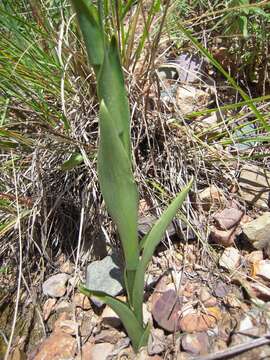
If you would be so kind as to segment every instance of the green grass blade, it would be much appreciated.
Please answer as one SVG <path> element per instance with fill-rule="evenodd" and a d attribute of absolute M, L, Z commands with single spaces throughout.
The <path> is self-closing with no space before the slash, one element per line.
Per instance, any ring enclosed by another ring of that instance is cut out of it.
<path fill-rule="evenodd" d="M 80 291 L 84 294 L 89 297 L 94 296 L 96 297 L 112 308 L 113 311 L 118 315 L 122 322 L 128 334 L 128 335 L 132 342 L 133 347 L 136 352 L 138 351 L 142 343 L 146 344 L 145 343 L 145 339 L 147 334 L 146 332 L 147 328 L 145 329 L 141 326 L 132 310 L 131 310 L 127 304 L 103 292 L 95 291 L 90 290 L 83 286 L 80 286 Z"/>
<path fill-rule="evenodd" d="M 96 74 L 98 74 L 99 69 L 103 61 L 104 53 L 104 39 L 102 30 L 100 27 L 96 8 L 92 5 L 91 1 L 83 0 L 72 0 L 72 3 L 77 15 L 77 17 L 79 24 L 85 43 L 89 61 L 91 65 L 94 69 Z"/>
<path fill-rule="evenodd" d="M 137 269 L 134 283 L 133 296 L 133 301 L 134 311 L 140 322 L 143 318 L 142 311 L 143 296 L 144 288 L 144 274 L 157 246 L 161 240 L 167 228 L 171 222 L 177 211 L 182 205 L 192 185 L 193 181 L 192 179 L 187 186 L 180 192 L 157 221 L 148 234 L 144 244 L 141 260 L 139 264 Z"/>
<path fill-rule="evenodd" d="M 99 98 L 103 100 L 110 114 L 111 119 L 113 122 L 118 135 L 121 140 L 127 155 L 130 159 L 131 154 L 130 131 L 130 114 L 128 101 L 125 87 L 123 74 L 118 52 L 117 44 L 115 37 L 113 37 L 110 44 L 109 48 L 104 57 L 104 61 L 98 79 L 98 92 Z"/>
<path fill-rule="evenodd" d="M 204 46 L 202 46 L 198 40 L 192 35 L 190 31 L 186 29 L 179 23 L 178 25 L 180 29 L 183 33 L 194 45 L 205 57 L 209 59 L 209 60 L 225 77 L 232 86 L 238 91 L 245 101 L 247 101 L 251 110 L 252 110 L 254 114 L 266 130 L 270 131 L 270 127 L 263 115 L 262 115 L 254 104 L 252 100 L 246 93 L 236 82 L 225 70 L 221 65 Z"/>
<path fill-rule="evenodd" d="M 112 118 L 103 100 L 102 99 L 100 107 L 100 141 L 98 155 L 98 171 L 101 190 L 103 196 L 109 213 L 113 219 L 117 226 L 121 239 L 125 256 L 127 271 L 132 270 L 136 270 L 139 256 L 137 226 L 138 196 L 137 187 L 134 180 L 130 161 L 125 150 L 113 123 Z"/>

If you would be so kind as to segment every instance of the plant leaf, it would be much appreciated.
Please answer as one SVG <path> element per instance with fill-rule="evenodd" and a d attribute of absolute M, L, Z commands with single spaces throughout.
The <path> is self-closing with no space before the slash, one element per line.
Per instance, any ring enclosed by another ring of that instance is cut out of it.
<path fill-rule="evenodd" d="M 134 271 L 137 267 L 139 256 L 138 243 L 137 224 L 138 198 L 137 187 L 134 180 L 130 162 L 116 129 L 109 112 L 103 100 L 100 105 L 100 139 L 98 155 L 98 173 L 101 190 L 103 196 L 109 213 L 113 219 L 117 226 L 121 239 L 125 256 L 127 271 Z"/>
<path fill-rule="evenodd" d="M 97 76 L 100 67 L 103 61 L 104 53 L 104 37 L 103 33 L 100 28 L 96 9 L 93 5 L 90 0 L 72 0 L 72 3 L 77 15 L 77 17 L 79 24 L 85 43 L 89 61 L 91 65 L 94 69 Z"/>
<path fill-rule="evenodd" d="M 68 171 L 66 170 L 70 170 L 74 168 L 78 165 L 80 165 L 83 161 L 83 156 L 80 154 L 82 153 L 74 152 L 67 161 L 64 162 L 61 166 L 61 170 Z"/>
<path fill-rule="evenodd" d="M 117 44 L 115 37 L 112 37 L 110 45 L 104 56 L 104 61 L 97 80 L 98 84 L 98 92 L 99 98 L 103 100 L 110 114 L 111 120 L 114 124 L 117 134 L 121 140 L 124 148 L 129 159 L 131 160 L 130 122 L 130 117 L 129 106 L 125 87 L 123 74 L 118 52 Z"/>
<path fill-rule="evenodd" d="M 148 234 L 144 243 L 142 256 L 136 272 L 134 284 L 133 295 L 133 301 L 134 311 L 139 321 L 143 321 L 142 311 L 142 307 L 144 287 L 144 274 L 157 246 L 161 240 L 167 228 L 173 219 L 179 207 L 181 207 L 193 183 L 193 178 L 189 183 L 177 196 L 163 213 L 152 228 Z"/>
<path fill-rule="evenodd" d="M 147 335 L 148 327 L 143 328 L 138 321 L 134 313 L 127 304 L 105 293 L 97 291 L 92 291 L 81 285 L 79 289 L 84 294 L 89 297 L 94 296 L 101 300 L 106 304 L 111 307 L 114 312 L 118 315 L 122 322 L 126 330 L 134 348 L 136 353 L 140 347 L 142 343 L 145 344 Z"/>

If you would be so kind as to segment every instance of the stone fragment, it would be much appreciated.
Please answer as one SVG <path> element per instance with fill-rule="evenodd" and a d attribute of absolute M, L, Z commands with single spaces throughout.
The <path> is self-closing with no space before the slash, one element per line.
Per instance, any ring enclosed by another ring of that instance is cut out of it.
<path fill-rule="evenodd" d="M 253 264 L 259 261 L 263 260 L 263 252 L 260 250 L 255 250 L 257 251 L 252 251 L 251 253 L 246 256 L 246 260 L 252 264 Z"/>
<path fill-rule="evenodd" d="M 218 213 L 216 213 L 213 217 L 218 226 L 221 230 L 229 230 L 235 226 L 239 223 L 243 215 L 242 211 L 236 208 L 232 207 L 233 208 L 227 208 Z"/>
<path fill-rule="evenodd" d="M 229 293 L 229 289 L 228 285 L 227 285 L 223 282 L 222 281 L 218 281 L 214 288 L 213 292 L 215 293 L 213 294 L 219 298 L 223 298 Z"/>
<path fill-rule="evenodd" d="M 102 314 L 102 321 L 104 325 L 107 325 L 116 328 L 120 327 L 122 323 L 118 315 L 107 305 L 106 306 Z"/>
<path fill-rule="evenodd" d="M 68 260 L 67 261 L 63 263 L 60 267 L 60 271 L 63 273 L 72 274 L 74 270 L 74 264 L 70 263 L 72 262 Z"/>
<path fill-rule="evenodd" d="M 253 262 L 252 269 L 252 276 L 255 276 L 260 277 L 265 280 L 270 280 L 270 260 L 262 260 L 254 263 Z"/>
<path fill-rule="evenodd" d="M 223 196 L 216 186 L 212 185 L 199 192 L 198 197 L 199 201 L 199 205 L 201 205 L 203 209 L 203 210 L 208 211 L 213 207 L 213 208 L 217 208 L 221 206 L 224 201 L 224 197 Z"/>
<path fill-rule="evenodd" d="M 264 301 L 270 301 L 270 288 L 265 285 L 260 283 L 254 282 L 255 283 L 250 283 L 250 286 L 254 293 L 255 293 L 256 297 Z"/>
<path fill-rule="evenodd" d="M 212 307 L 217 305 L 217 299 L 211 295 L 206 287 L 202 287 L 200 291 L 200 299 L 204 306 L 207 307 Z"/>
<path fill-rule="evenodd" d="M 115 296 L 119 294 L 123 291 L 123 278 L 120 261 L 117 255 L 113 254 L 105 257 L 105 258 L 99 261 L 95 261 L 88 265 L 87 269 L 86 282 L 86 287 L 91 290 L 102 291 L 112 296 Z M 97 303 L 102 304 L 100 301 Z M 98 304 L 95 302 L 96 306 Z"/>
<path fill-rule="evenodd" d="M 105 329 L 100 332 L 100 333 L 96 335 L 94 339 L 96 344 L 99 343 L 105 343 L 116 344 L 123 335 L 124 334 L 115 329 Z"/>
<path fill-rule="evenodd" d="M 75 360 L 91 360 L 91 355 L 92 347 L 95 345 L 90 341 L 88 341 L 82 346 L 81 351 L 81 357 L 77 356 L 78 359 Z"/>
<path fill-rule="evenodd" d="M 57 301 L 55 298 L 48 298 L 44 304 L 43 309 L 43 317 L 44 321 L 47 321 L 53 311 L 55 307 L 55 305 Z"/>
<path fill-rule="evenodd" d="M 33 360 L 69 360 L 73 359 L 75 355 L 76 345 L 76 339 L 70 335 L 60 332 L 56 332 L 58 333 L 53 333 L 39 345 Z"/>
<path fill-rule="evenodd" d="M 180 307 L 178 296 L 174 289 L 169 289 L 161 294 L 161 296 L 154 301 L 152 305 L 152 315 L 155 320 L 160 327 L 170 332 L 176 332 L 179 328 L 179 320 L 178 322 Z"/>
<path fill-rule="evenodd" d="M 241 197 L 248 203 L 256 206 L 265 210 L 269 208 L 270 179 L 270 171 L 266 170 L 261 167 L 253 165 L 246 165 L 242 168 L 238 182 L 239 186 L 239 192 Z"/>
<path fill-rule="evenodd" d="M 88 359 L 91 360 L 106 360 L 108 356 L 112 354 L 114 347 L 114 345 L 109 343 L 101 343 L 99 344 L 94 344 L 91 348 L 89 352 L 90 354 L 88 355 L 90 355 Z"/>
<path fill-rule="evenodd" d="M 90 309 L 91 307 L 90 301 L 89 298 L 85 295 L 81 293 L 76 293 L 73 299 L 73 302 L 76 307 L 80 307 L 82 309 L 86 311 Z"/>
<path fill-rule="evenodd" d="M 248 223 L 247 223 L 242 226 L 243 232 L 243 233 L 256 249 L 263 250 L 265 250 L 268 256 L 270 256 L 270 235 L 269 237 L 270 231 L 270 212 L 265 212 L 264 214 L 260 216 L 256 219 Z"/>
<path fill-rule="evenodd" d="M 227 270 L 235 270 L 240 265 L 241 257 L 239 250 L 233 247 L 229 247 L 225 249 L 222 255 L 219 260 L 219 265 Z"/>
<path fill-rule="evenodd" d="M 192 86 L 188 85 L 181 85 L 177 87 L 176 92 L 175 100 L 178 107 L 182 114 L 184 115 L 197 110 L 208 105 L 208 103 L 210 100 L 210 94 L 207 92 Z"/>
<path fill-rule="evenodd" d="M 62 332 L 71 335 L 76 335 L 78 332 L 78 325 L 74 320 L 66 319 L 57 319 L 54 325 L 54 331 L 57 332 Z"/>
<path fill-rule="evenodd" d="M 162 353 L 166 348 L 165 336 L 163 330 L 161 329 L 154 329 L 154 327 L 151 331 L 148 341 L 147 349 L 149 355 L 156 355 Z"/>
<path fill-rule="evenodd" d="M 220 312 L 218 308 L 212 307 L 214 308 L 207 308 L 207 314 L 199 312 L 196 312 L 188 314 L 182 317 L 179 322 L 180 327 L 183 332 L 191 333 L 196 332 L 203 332 L 208 330 L 216 325 L 217 321 L 220 316 Z"/>
<path fill-rule="evenodd" d="M 43 294 L 51 297 L 55 297 L 58 298 L 64 296 L 66 292 L 66 284 L 70 277 L 70 275 L 63 273 L 59 273 L 61 274 L 54 275 L 48 278 L 43 284 L 42 288 L 43 290 Z"/>
<path fill-rule="evenodd" d="M 211 227 L 210 237 L 211 241 L 212 241 L 217 244 L 226 247 L 233 245 L 234 241 L 235 241 L 236 233 L 234 229 L 230 230 L 220 230 L 215 227 Z"/>
<path fill-rule="evenodd" d="M 194 334 L 186 334 L 182 337 L 181 341 L 181 345 L 184 351 L 186 351 L 194 355 L 203 355 L 208 353 L 209 344 L 209 340 L 207 335 L 204 331 L 200 333 Z"/>
<path fill-rule="evenodd" d="M 251 316 L 246 315 L 240 320 L 239 327 L 238 331 L 241 332 L 245 332 L 253 328 L 254 326 L 251 318 L 249 317 Z"/>

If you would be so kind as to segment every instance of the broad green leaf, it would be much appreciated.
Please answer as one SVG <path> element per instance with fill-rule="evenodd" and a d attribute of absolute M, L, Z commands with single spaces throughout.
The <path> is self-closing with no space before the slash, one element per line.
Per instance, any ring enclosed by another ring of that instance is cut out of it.
<path fill-rule="evenodd" d="M 145 330 L 138 321 L 134 313 L 127 304 L 103 292 L 95 291 L 90 290 L 83 286 L 80 286 L 80 291 L 84 294 L 89 297 L 94 296 L 96 297 L 112 308 L 113 311 L 118 315 L 122 322 L 126 330 L 131 341 L 135 351 L 137 352 L 142 344 L 145 345 L 147 337 L 149 333 L 148 326 Z"/>
<path fill-rule="evenodd" d="M 83 155 L 82 157 L 81 153 L 76 152 L 72 154 L 68 160 L 64 162 L 61 166 L 61 170 L 68 171 L 66 170 L 70 170 L 81 164 L 83 161 Z"/>
<path fill-rule="evenodd" d="M 143 247 L 143 251 L 140 262 L 137 269 L 134 283 L 133 296 L 133 301 L 134 311 L 139 321 L 143 321 L 142 310 L 143 297 L 144 287 L 144 274 L 157 246 L 161 240 L 167 228 L 173 219 L 177 211 L 182 205 L 192 185 L 193 181 L 192 179 L 189 184 L 181 191 L 164 212 L 154 225 L 147 236 Z"/>
<path fill-rule="evenodd" d="M 77 15 L 78 20 L 83 37 L 85 43 L 89 61 L 91 65 L 94 69 L 97 74 L 100 67 L 103 61 L 104 53 L 104 39 L 103 34 L 100 28 L 96 9 L 90 0 L 72 0 L 72 3 Z"/>
<path fill-rule="evenodd" d="M 129 271 L 136 271 L 139 256 L 138 243 L 137 224 L 138 198 L 137 187 L 134 180 L 130 162 L 111 117 L 111 114 L 102 99 L 100 106 L 100 139 L 98 155 L 98 173 L 101 190 L 103 196 L 109 213 L 116 224 L 119 232 L 123 247 L 126 262 L 127 276 Z"/>
<path fill-rule="evenodd" d="M 101 101 L 103 100 L 110 114 L 111 120 L 116 130 L 118 136 L 121 140 L 124 148 L 129 159 L 131 159 L 130 125 L 130 114 L 129 107 L 120 60 L 119 57 L 117 45 L 115 37 L 113 37 L 109 47 L 104 56 L 104 61 L 97 80 L 98 84 L 98 95 Z"/>

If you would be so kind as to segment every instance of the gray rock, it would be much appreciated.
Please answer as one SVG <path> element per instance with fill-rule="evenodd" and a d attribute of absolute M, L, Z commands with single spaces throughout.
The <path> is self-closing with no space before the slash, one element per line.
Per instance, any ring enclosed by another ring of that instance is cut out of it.
<path fill-rule="evenodd" d="M 242 228 L 243 232 L 243 233 L 256 249 L 261 250 L 265 250 L 268 255 L 270 255 L 270 235 L 269 237 L 270 231 L 270 212 L 267 212 L 260 216 L 256 219 L 248 223 L 244 224 Z"/>
<path fill-rule="evenodd" d="M 243 215 L 242 211 L 236 208 L 225 208 L 225 209 L 218 213 L 214 214 L 214 219 L 218 225 L 220 229 L 224 230 L 228 230 L 232 228 L 239 223 Z"/>
<path fill-rule="evenodd" d="M 90 290 L 101 291 L 113 296 L 120 294 L 123 290 L 124 284 L 121 266 L 119 258 L 114 254 L 105 257 L 105 258 L 99 261 L 95 261 L 88 265 L 87 269 L 86 280 L 86 287 Z M 94 297 L 91 298 L 96 305 L 99 306 L 103 304 L 100 300 L 96 301 Z"/>
<path fill-rule="evenodd" d="M 49 278 L 44 282 L 42 288 L 44 296 L 45 295 L 58 298 L 63 296 L 66 292 L 66 285 L 69 279 L 70 279 L 70 275 L 63 273 L 59 273 L 61 274 L 54 275 Z"/>
<path fill-rule="evenodd" d="M 248 203 L 256 206 L 263 209 L 269 209 L 270 181 L 270 172 L 260 167 L 253 165 L 247 165 L 242 168 L 238 182 L 239 186 L 239 192 L 241 197 Z"/>

